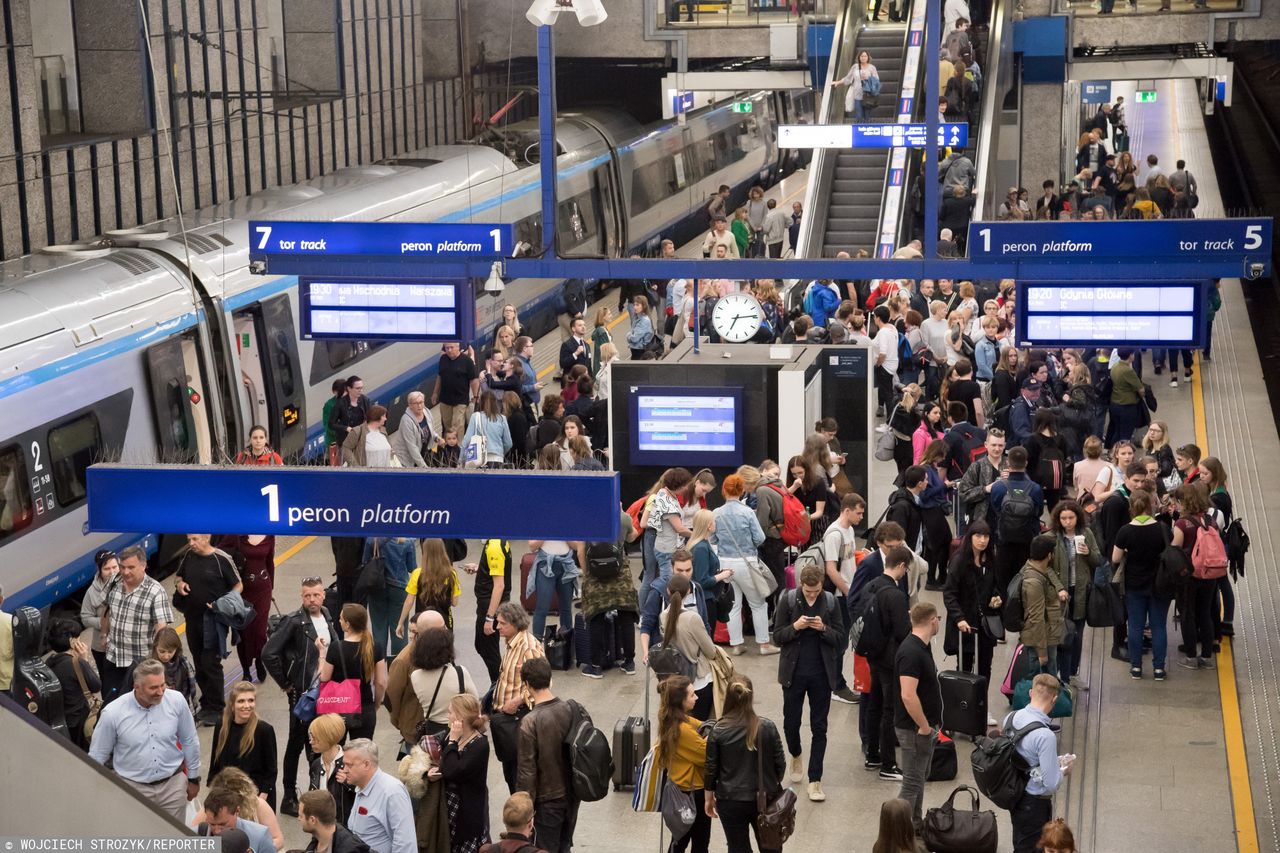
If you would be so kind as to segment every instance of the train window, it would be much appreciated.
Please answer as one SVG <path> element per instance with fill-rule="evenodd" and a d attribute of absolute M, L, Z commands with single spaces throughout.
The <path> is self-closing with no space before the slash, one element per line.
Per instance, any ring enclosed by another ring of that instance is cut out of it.
<path fill-rule="evenodd" d="M 631 205 L 631 213 L 636 216 L 669 198 L 687 185 L 686 171 L 684 167 L 683 152 L 679 152 L 674 156 L 665 156 L 654 162 L 636 169 L 633 174 Z"/>
<path fill-rule="evenodd" d="M 744 157 L 746 153 L 739 144 L 740 135 L 736 127 L 729 130 L 718 132 L 703 143 L 704 150 L 703 159 L 705 166 L 705 172 L 709 173 L 726 168 Z"/>
<path fill-rule="evenodd" d="M 534 214 L 518 221 L 515 225 L 515 238 L 518 244 L 525 244 L 529 247 L 525 249 L 518 246 L 515 255 L 517 257 L 540 251 L 542 244 L 542 235 L 541 218 L 539 214 Z"/>
<path fill-rule="evenodd" d="M 30 525 L 34 517 L 29 482 L 24 458 L 21 448 L 17 446 L 11 446 L 0 450 L 0 541 L 11 535 L 19 532 Z"/>
<path fill-rule="evenodd" d="M 330 367 L 333 371 L 337 371 L 349 364 L 358 360 L 373 350 L 382 346 L 385 342 L 374 342 L 355 340 L 349 341 L 326 341 L 322 343 L 326 350 Z"/>
<path fill-rule="evenodd" d="M 101 433 L 96 415 L 88 413 L 50 430 L 48 434 L 48 444 L 55 491 L 59 504 L 65 507 L 84 499 L 87 493 L 86 478 L 87 468 L 101 457 L 102 449 Z"/>
<path fill-rule="evenodd" d="M 172 378 L 165 382 L 162 392 L 163 396 L 159 408 L 167 413 L 167 417 L 163 419 L 162 428 L 167 428 L 169 432 L 169 442 L 174 450 L 185 454 L 193 449 L 191 428 L 186 409 L 186 395 L 185 390 L 180 383 Z"/>
<path fill-rule="evenodd" d="M 291 341 L 286 332 L 277 329 L 273 334 L 275 339 L 275 355 L 273 369 L 280 384 L 280 391 L 283 397 L 292 399 L 295 395 L 296 385 L 292 362 L 289 356 Z"/>
<path fill-rule="evenodd" d="M 590 242 L 598 242 L 598 224 L 595 203 L 591 192 L 586 192 L 558 204 L 558 231 L 565 248 L 578 247 Z"/>

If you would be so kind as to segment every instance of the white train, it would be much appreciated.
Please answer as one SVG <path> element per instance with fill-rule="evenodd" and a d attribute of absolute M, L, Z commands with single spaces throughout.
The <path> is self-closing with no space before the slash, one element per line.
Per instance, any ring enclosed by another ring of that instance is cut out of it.
<path fill-rule="evenodd" d="M 85 469 L 96 460 L 220 463 L 236 452 L 254 423 L 268 426 L 273 447 L 292 460 L 313 460 L 324 454 L 321 412 L 334 379 L 358 372 L 365 380 L 369 397 L 390 407 L 394 423 L 410 390 L 431 388 L 438 355 L 437 345 L 299 340 L 296 276 L 252 276 L 248 270 L 248 219 L 514 222 L 519 240 L 541 245 L 535 123 L 508 127 L 503 151 L 477 145 L 433 147 L 377 165 L 343 169 L 303 184 L 271 189 L 187 217 L 185 242 L 175 220 L 112 235 L 91 244 L 59 247 L 0 265 L 0 579 L 8 606 L 48 607 L 89 583 L 94 552 L 142 542 L 162 566 L 175 544 L 155 535 L 87 533 Z M 734 112 L 728 104 L 691 114 L 685 125 L 641 126 L 622 114 L 608 111 L 565 115 L 558 121 L 560 253 L 607 256 L 654 252 L 662 238 L 689 240 L 704 227 L 701 210 L 720 184 L 729 184 L 739 200 L 751 184 L 776 181 L 796 165 L 776 146 L 775 124 L 812 115 L 811 93 L 751 94 L 752 113 Z M 476 280 L 476 340 L 490 341 L 502 304 L 513 302 L 534 338 L 555 328 L 554 298 L 562 280 L 514 280 L 500 297 L 485 294 Z"/>

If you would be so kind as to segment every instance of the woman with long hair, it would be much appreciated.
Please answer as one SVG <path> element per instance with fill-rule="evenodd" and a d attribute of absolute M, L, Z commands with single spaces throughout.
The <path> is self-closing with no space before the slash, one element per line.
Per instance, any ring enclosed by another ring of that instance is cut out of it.
<path fill-rule="evenodd" d="M 1017 378 L 1021 359 L 1020 352 L 1015 346 L 1008 346 L 1000 350 L 999 357 L 993 375 L 991 386 L 992 409 L 993 413 L 1011 404 L 1018 394 L 1018 383 Z"/>
<path fill-rule="evenodd" d="M 707 508 L 707 496 L 716 489 L 717 484 L 714 474 L 709 468 L 702 468 L 692 475 L 690 482 L 676 494 L 682 508 L 682 519 L 686 527 L 691 527 L 694 514 L 700 509 Z"/>
<path fill-rule="evenodd" d="M 672 554 L 691 533 L 684 520 L 683 507 L 680 495 L 689 489 L 694 477 L 686 468 L 675 467 L 664 472 L 657 490 L 646 508 L 645 526 L 655 531 L 653 550 L 658 577 L 669 578 L 672 572 Z"/>
<path fill-rule="evenodd" d="M 364 540 L 361 564 L 366 564 L 377 555 L 383 562 L 385 583 L 381 589 L 371 591 L 366 595 L 365 606 L 368 612 L 372 637 L 384 648 L 388 661 L 402 652 L 405 643 L 401 625 L 404 613 L 411 605 L 412 593 L 408 592 L 410 581 L 418 570 L 417 550 L 413 539 L 406 537 L 371 537 Z"/>
<path fill-rule="evenodd" d="M 501 319 L 499 329 L 503 326 L 510 328 L 517 337 L 521 336 L 524 332 L 524 328 L 519 319 L 517 307 L 513 304 L 508 303 L 503 306 Z"/>
<path fill-rule="evenodd" d="M 926 853 L 926 848 L 923 842 L 917 835 L 913 822 L 912 806 L 908 801 L 897 798 L 891 798 L 882 803 L 880 812 L 879 831 L 877 838 L 873 845 L 872 853 Z"/>
<path fill-rule="evenodd" d="M 523 401 L 518 393 L 509 390 L 502 393 L 502 410 L 506 420 L 513 444 L 506 457 L 506 461 L 511 467 L 520 468 L 527 464 L 526 448 L 530 425 Z"/>
<path fill-rule="evenodd" d="M 333 796 L 337 809 L 337 823 L 346 826 L 352 807 L 355 795 L 354 785 L 345 781 L 343 749 L 342 744 L 346 741 L 347 727 L 342 715 L 330 713 L 317 716 L 308 726 L 309 747 L 317 759 L 311 763 L 310 788 L 326 790 Z"/>
<path fill-rule="evenodd" d="M 352 739 L 372 736 L 376 726 L 377 711 L 387 687 L 388 673 L 384 647 L 376 641 L 371 632 L 368 611 L 360 604 L 348 603 L 341 608 L 339 623 L 343 636 L 341 640 L 327 649 L 326 656 L 320 665 L 319 680 L 321 684 L 331 681 L 358 680 L 361 700 L 360 715 L 349 714 L 348 733 Z"/>
<path fill-rule="evenodd" d="M 237 652 L 245 679 L 262 683 L 268 679 L 261 657 L 266 645 L 276 569 L 274 558 L 275 550 L 275 537 L 271 535 L 253 534 L 219 536 L 214 544 L 231 556 L 237 567 L 242 583 L 241 595 L 255 610 L 254 620 L 241 632 Z"/>
<path fill-rule="evenodd" d="M 262 797 L 254 781 L 242 770 L 237 767 L 228 766 L 209 779 L 209 789 L 216 788 L 232 792 L 238 797 L 240 802 L 237 814 L 239 818 L 262 824 L 268 829 L 277 850 L 284 850 L 284 837 L 273 807 Z M 203 821 L 205 815 L 201 812 L 196 819 L 197 824 Z"/>
<path fill-rule="evenodd" d="M 664 646 L 677 649 L 696 665 L 696 676 L 692 679 L 698 700 L 692 712 L 699 719 L 711 718 L 713 706 L 713 681 L 710 665 L 715 656 L 715 646 L 694 603 L 697 599 L 692 589 L 692 581 L 686 576 L 673 574 L 667 586 L 668 602 L 666 609 L 661 613 L 659 624 Z"/>
<path fill-rule="evenodd" d="M 1028 452 L 1027 470 L 1031 478 L 1043 489 L 1045 506 L 1053 506 L 1061 499 L 1070 481 L 1070 473 L 1067 468 L 1070 457 L 1070 451 L 1064 439 L 1057 432 L 1058 417 L 1053 410 L 1042 408 L 1035 411 L 1032 425 L 1033 433 L 1025 445 Z"/>
<path fill-rule="evenodd" d="M 225 767 L 236 767 L 245 772 L 273 809 L 275 805 L 276 782 L 279 772 L 276 735 L 273 727 L 256 714 L 257 686 L 247 681 L 241 681 L 233 684 L 221 718 L 215 725 L 212 744 L 212 754 L 207 777 L 211 787 L 214 779 Z"/>
<path fill-rule="evenodd" d="M 786 487 L 803 504 L 811 519 L 811 536 L 808 544 L 811 545 L 820 540 L 826 529 L 824 521 L 829 500 L 830 489 L 823 474 L 807 463 L 804 456 L 793 456 L 787 463 Z"/>
<path fill-rule="evenodd" d="M 484 459 L 481 468 L 501 468 L 507 454 L 514 448 L 514 443 L 507 420 L 504 416 L 497 395 L 492 391 L 486 391 L 480 395 L 476 408 L 470 419 L 462 441 L 462 446 L 465 452 L 475 436 L 483 436 L 485 441 Z"/>
<path fill-rule="evenodd" d="M 1156 459 L 1159 463 L 1159 477 L 1163 480 L 1170 477 L 1175 469 L 1174 451 L 1169 439 L 1168 427 L 1166 422 L 1152 419 L 1141 443 L 1142 454 Z"/>
<path fill-rule="evenodd" d="M 569 445 L 572 439 L 581 437 L 590 442 L 590 438 L 582 419 L 577 415 L 568 415 L 563 418 L 561 435 L 553 444 L 560 453 L 560 470 L 572 470 L 575 461 Z"/>
<path fill-rule="evenodd" d="M 509 326 L 501 324 L 495 330 L 494 349 L 501 354 L 504 360 L 512 357 L 516 355 L 514 351 L 514 343 L 517 336 L 516 332 Z"/>
<path fill-rule="evenodd" d="M 1180 666 L 1190 669 L 1215 669 L 1214 654 L 1214 629 L 1213 606 L 1217 595 L 1218 578 L 1191 577 L 1179 593 L 1179 606 L 1183 644 L 1186 655 L 1178 660 Z M 1172 532 L 1172 545 L 1183 549 L 1189 558 L 1194 554 L 1198 538 L 1207 529 L 1217 529 L 1217 524 L 1207 515 L 1212 506 L 1205 485 L 1200 483 L 1184 483 L 1173 492 L 1173 499 L 1180 513 Z"/>
<path fill-rule="evenodd" d="M 945 434 L 945 430 L 942 407 L 936 402 L 931 401 L 923 405 L 923 415 L 917 428 L 912 436 L 912 446 L 913 464 L 920 464 L 926 448 L 931 442 L 942 439 Z"/>
<path fill-rule="evenodd" d="M 237 454 L 234 464 L 241 465 L 282 465 L 283 461 L 279 454 L 274 451 L 269 447 L 267 429 L 260 425 L 254 425 L 250 431 L 248 445 Z"/>
<path fill-rule="evenodd" d="M 868 96 L 877 97 L 881 90 L 880 78 L 868 52 L 864 50 L 859 52 L 853 65 L 845 76 L 835 84 L 848 87 L 848 91 L 845 96 L 845 107 L 846 119 L 850 116 L 855 123 L 860 123 L 866 120 L 869 111 L 865 100 Z"/>
<path fill-rule="evenodd" d="M 1085 623 L 1086 606 L 1094 571 L 1102 561 L 1102 554 L 1082 508 L 1078 502 L 1068 500 L 1057 503 L 1051 510 L 1050 530 L 1057 540 L 1050 567 L 1058 576 L 1059 586 L 1067 591 L 1069 597 L 1064 606 L 1065 618 L 1072 621 L 1076 628 L 1072 643 L 1059 646 L 1057 657 L 1060 681 L 1088 690 L 1088 685 L 1081 683 L 1078 675 L 1081 662 Z"/>
<path fill-rule="evenodd" d="M 595 396 L 597 400 L 608 400 L 611 393 L 611 371 L 609 366 L 619 359 L 619 353 L 615 344 L 610 341 L 600 345 L 600 362 L 594 375 Z"/>
<path fill-rule="evenodd" d="M 1083 444 L 1088 436 L 1102 434 L 1106 408 L 1099 405 L 1088 367 L 1077 358 L 1068 369 L 1063 396 L 1063 403 L 1059 410 L 1058 430 L 1066 442 L 1072 462 L 1080 460 L 1083 450 Z"/>
<path fill-rule="evenodd" d="M 490 842 L 487 777 L 490 748 L 486 734 L 487 718 L 482 715 L 479 701 L 474 695 L 458 694 L 448 702 L 448 732 L 442 739 L 439 763 L 429 771 L 430 779 L 444 779 L 451 853 L 478 853 L 481 847 Z"/>
<path fill-rule="evenodd" d="M 1131 679 L 1143 679 L 1143 625 L 1149 625 L 1151 632 L 1154 680 L 1165 681 L 1168 638 L 1167 625 L 1170 602 L 1159 597 L 1155 590 L 1155 579 L 1168 533 L 1152 515 L 1154 508 L 1154 497 L 1149 491 L 1137 490 L 1129 497 L 1131 521 L 1119 529 L 1111 553 L 1111 564 L 1116 567 L 1125 561 L 1124 583 L 1128 630 L 1127 641 Z M 1187 615 L 1184 611 L 1184 626 Z"/>
<path fill-rule="evenodd" d="M 692 853 L 707 853 L 709 846 L 711 820 L 701 803 L 707 754 L 707 740 L 699 731 L 702 721 L 690 715 L 699 700 L 691 682 L 685 676 L 675 675 L 667 678 L 659 684 L 658 740 L 655 751 L 655 759 L 674 786 L 694 797 L 695 819 L 690 831 L 681 839 L 668 845 L 668 853 L 683 853 L 692 846 Z"/>
<path fill-rule="evenodd" d="M 693 555 L 693 581 L 703 588 L 709 600 L 713 600 L 717 583 L 732 577 L 732 570 L 721 568 L 719 557 L 712 546 L 711 540 L 716 528 L 714 512 L 708 509 L 700 509 L 693 515 L 692 532 L 684 547 Z"/>
<path fill-rule="evenodd" d="M 1202 458 L 1198 464 L 1200 479 L 1208 489 L 1210 503 L 1220 516 L 1217 520 L 1220 531 L 1224 534 L 1234 518 L 1233 501 L 1227 489 L 1227 473 L 1219 457 L 1207 456 Z M 1221 602 L 1212 608 L 1215 619 L 1215 633 L 1217 638 L 1234 636 L 1233 624 L 1235 605 L 1235 599 L 1231 575 L 1218 579 L 1218 594 Z"/>
<path fill-rule="evenodd" d="M 1078 853 L 1073 833 L 1063 818 L 1055 818 L 1044 825 L 1039 839 L 1036 844 L 1036 849 L 1048 853 Z M 1167 9 L 1170 7 L 1166 6 L 1161 8 Z"/>
<path fill-rule="evenodd" d="M 769 327 L 770 340 L 775 339 L 780 332 L 783 324 L 782 319 L 785 314 L 783 303 L 773 279 L 760 279 L 757 284 L 756 296 L 764 312 L 765 320 Z"/>
<path fill-rule="evenodd" d="M 960 546 L 950 563 L 943 595 L 947 616 L 944 638 L 944 654 L 959 654 L 961 669 L 973 673 L 976 657 L 977 673 L 990 680 L 992 660 L 997 640 L 987 629 L 984 617 L 988 614 L 998 614 L 1003 603 L 997 584 L 997 576 L 993 553 L 991 530 L 986 521 L 979 519 L 970 522 Z"/>
<path fill-rule="evenodd" d="M 1121 439 L 1111 447 L 1109 468 L 1103 469 L 1093 486 L 1094 499 L 1099 506 L 1116 490 L 1124 483 L 1124 471 L 1135 458 L 1135 449 L 1130 441 Z"/>
<path fill-rule="evenodd" d="M 920 418 L 916 411 L 916 407 L 923 392 L 919 385 L 912 383 L 902 387 L 902 397 L 891 410 L 886 428 L 892 431 L 895 437 L 894 454 L 894 461 L 899 475 L 912 465 L 913 458 L 912 437 L 920 422 Z"/>
<path fill-rule="evenodd" d="M 947 518 L 947 513 L 951 503 L 951 484 L 946 478 L 946 470 L 949 448 L 942 438 L 928 443 L 919 463 L 926 471 L 927 483 L 926 488 L 917 498 L 922 516 L 923 554 L 928 564 L 927 588 L 931 590 L 941 590 L 946 579 L 951 531 Z"/>
<path fill-rule="evenodd" d="M 752 853 L 749 831 L 754 830 L 759 844 L 757 792 L 762 790 L 770 801 L 782 791 L 786 762 L 782 739 L 775 724 L 771 720 L 757 715 L 754 706 L 754 692 L 751 680 L 745 674 L 735 674 L 728 683 L 722 715 L 708 735 L 704 801 L 707 816 L 721 820 L 729 853 Z M 761 853 L 777 853 L 761 846 Z"/>
<path fill-rule="evenodd" d="M 403 637 L 406 625 L 410 620 L 426 610 L 434 610 L 442 615 L 448 628 L 453 629 L 453 608 L 457 605 L 461 592 L 461 588 L 458 576 L 443 541 L 439 537 L 421 540 L 420 547 L 422 568 L 414 569 L 405 587 L 406 598 L 394 631 L 397 637 Z"/>

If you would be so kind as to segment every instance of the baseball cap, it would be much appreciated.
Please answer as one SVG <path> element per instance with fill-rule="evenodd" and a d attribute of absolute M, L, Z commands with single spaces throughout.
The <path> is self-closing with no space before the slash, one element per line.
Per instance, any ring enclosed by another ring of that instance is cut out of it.
<path fill-rule="evenodd" d="M 1023 390 L 1040 391 L 1042 387 L 1042 383 L 1032 377 L 1029 377 L 1024 380 L 1021 386 Z"/>

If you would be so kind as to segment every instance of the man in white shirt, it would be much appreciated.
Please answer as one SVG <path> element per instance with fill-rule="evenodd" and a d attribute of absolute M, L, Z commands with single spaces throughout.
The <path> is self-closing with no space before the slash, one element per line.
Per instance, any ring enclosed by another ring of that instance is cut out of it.
<path fill-rule="evenodd" d="M 768 199 L 767 204 L 768 211 L 764 222 L 765 240 L 769 258 L 781 258 L 790 222 L 788 215 L 778 207 L 776 199 Z"/>
<path fill-rule="evenodd" d="M 714 257 L 715 247 L 722 244 L 725 248 L 727 257 L 740 258 L 736 239 L 729 227 L 727 219 L 722 216 L 714 220 L 712 228 L 705 237 L 702 247 L 702 253 L 704 258 Z"/>
<path fill-rule="evenodd" d="M 879 404 L 885 418 L 889 416 L 893 394 L 893 380 L 899 367 L 898 346 L 898 331 L 891 321 L 889 309 L 883 305 L 876 308 L 872 314 L 872 320 L 876 327 L 873 343 L 875 363 L 874 374 Z M 888 428 L 885 423 L 876 429 L 882 433 Z"/>
<path fill-rule="evenodd" d="M 845 617 L 845 623 L 849 625 L 851 601 L 849 596 L 851 583 L 857 567 L 857 550 L 856 527 L 863 521 L 867 506 L 865 499 L 852 491 L 841 499 L 840 514 L 824 533 L 822 545 L 826 576 L 825 588 L 834 593 Z M 861 700 L 848 686 L 842 665 L 836 687 L 831 698 L 846 704 L 856 704 Z"/>

